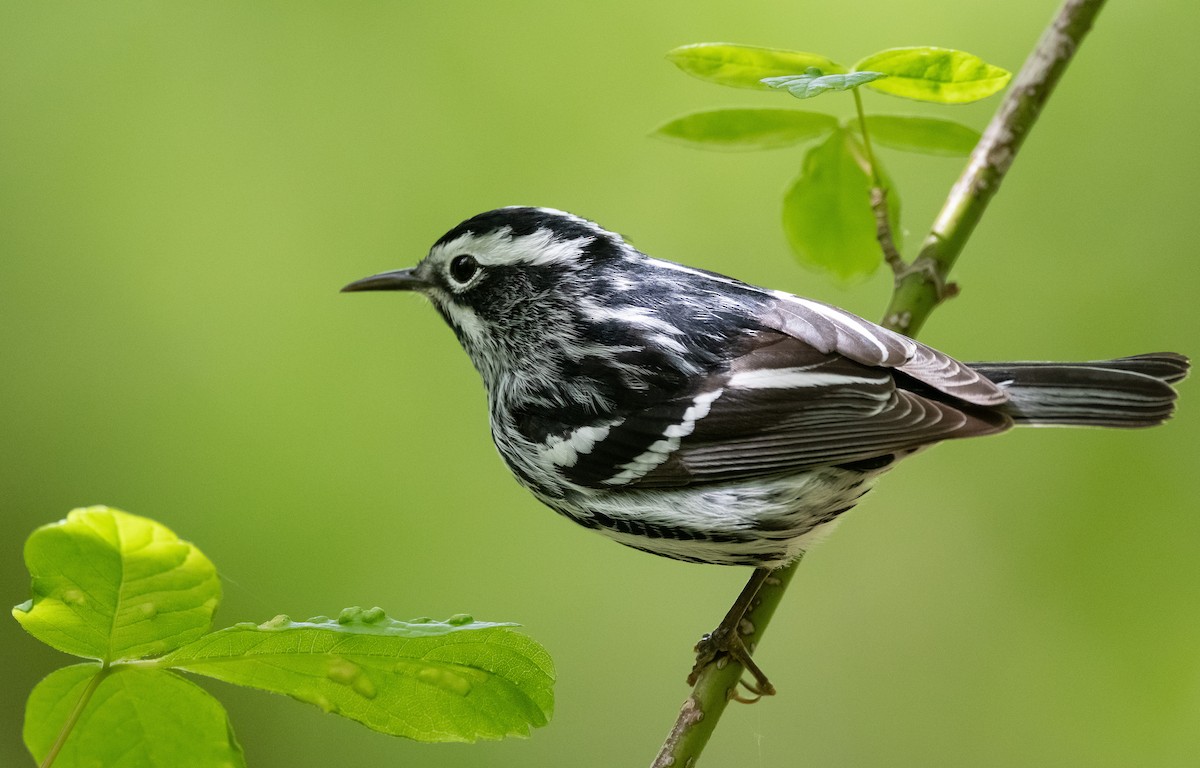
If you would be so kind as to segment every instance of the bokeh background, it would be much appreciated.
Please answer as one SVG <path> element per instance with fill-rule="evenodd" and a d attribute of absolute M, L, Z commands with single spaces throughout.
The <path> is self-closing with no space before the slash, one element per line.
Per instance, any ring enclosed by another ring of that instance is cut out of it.
<path fill-rule="evenodd" d="M 851 6 L 805 0 L 724 2 L 386 2 L 32 3 L 2 0 L 0 27 L 0 590 L 10 605 L 29 595 L 20 546 L 29 531 L 77 506 L 105 503 L 159 519 L 199 545 L 223 571 L 227 594 L 217 623 L 334 613 L 347 604 L 379 605 L 397 617 L 469 612 L 482 619 L 519 621 L 554 654 L 559 676 L 556 719 L 528 741 L 431 747 L 382 736 L 285 698 L 204 682 L 228 707 L 252 767 L 382 763 L 431 766 L 638 765 L 649 763 L 684 697 L 691 643 L 721 617 L 747 573 L 664 561 L 619 547 L 542 509 L 510 479 L 489 442 L 482 385 L 436 314 L 414 296 L 338 294 L 338 287 L 368 273 L 413 264 L 443 231 L 474 212 L 514 202 L 562 207 L 601 221 L 652 253 L 837 303 L 877 318 L 890 288 L 885 275 L 843 287 L 792 262 L 778 223 L 781 194 L 799 166 L 801 150 L 712 155 L 646 138 L 651 128 L 686 111 L 722 105 L 787 105 L 788 96 L 722 89 L 681 75 L 662 56 L 680 43 L 721 40 L 816 51 L 847 63 L 886 46 L 932 44 L 961 48 L 1016 71 L 1054 10 L 1055 1 L 860 0 Z M 1186 382 L 1180 415 L 1166 428 L 1134 433 L 1038 429 L 930 450 L 891 475 L 804 564 L 759 655 L 782 695 L 728 712 L 704 760 L 711 765 L 1195 766 L 1200 750 L 1199 390 Z M 937 312 L 922 338 L 965 358 L 1086 359 L 1165 349 L 1200 353 L 1196 204 L 1198 100 L 1187 96 L 1200 7 L 1177 0 L 1111 2 L 1055 96 L 955 272 L 964 293 Z M 19 735 L 24 697 L 38 678 L 68 660 L 0 621 L 0 764 L 28 763 Z M 903 192 L 908 247 L 919 240 L 962 161 L 884 155 Z M 981 128 L 998 101 L 943 111 L 867 93 L 869 111 L 950 116 Z M 811 105 L 849 115 L 849 100 L 826 96 Z"/>

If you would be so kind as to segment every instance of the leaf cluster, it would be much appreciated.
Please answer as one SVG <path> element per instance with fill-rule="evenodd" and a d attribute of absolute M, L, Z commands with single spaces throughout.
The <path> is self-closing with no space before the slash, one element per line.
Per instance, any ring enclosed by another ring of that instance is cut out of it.
<path fill-rule="evenodd" d="M 244 757 L 222 705 L 179 672 L 189 672 L 289 696 L 359 722 L 376 731 L 426 742 L 470 741 L 526 734 L 547 722 L 553 709 L 553 666 L 546 650 L 508 623 L 479 622 L 464 614 L 440 621 L 424 618 L 405 622 L 391 619 L 380 609 L 348 608 L 335 619 L 321 616 L 297 623 L 282 615 L 262 624 L 244 623 L 212 632 L 212 616 L 222 596 L 217 570 L 202 552 L 157 522 L 103 506 L 73 510 L 66 519 L 37 529 L 26 542 L 25 559 L 32 578 L 32 599 L 12 609 L 15 619 L 33 636 L 57 649 L 90 660 L 60 669 L 40 681 L 27 700 L 23 739 L 41 765 L 101 765 L 242 766 Z"/>
<path fill-rule="evenodd" d="M 899 231 L 899 195 L 871 148 L 875 144 L 906 152 L 945 156 L 967 156 L 981 137 L 973 128 L 948 120 L 908 115 L 865 115 L 858 90 L 861 86 L 887 95 L 940 104 L 965 104 L 995 94 L 1009 83 L 1010 73 L 966 52 L 934 47 L 894 48 L 867 56 L 848 68 L 820 54 L 723 43 L 703 43 L 679 47 L 668 53 L 668 59 L 687 74 L 712 83 L 731 87 L 784 92 L 803 100 L 833 92 L 852 91 L 858 115 L 845 122 L 825 113 L 789 108 L 723 108 L 697 111 L 676 118 L 655 129 L 653 136 L 704 149 L 730 151 L 773 149 L 815 142 L 802 159 L 800 172 L 784 194 L 782 216 L 787 241 L 802 264 L 831 272 L 844 280 L 872 273 L 882 261 L 877 234 L 878 215 L 871 207 L 872 190 L 881 189 L 880 199 L 886 199 L 886 217 L 892 231 Z"/>

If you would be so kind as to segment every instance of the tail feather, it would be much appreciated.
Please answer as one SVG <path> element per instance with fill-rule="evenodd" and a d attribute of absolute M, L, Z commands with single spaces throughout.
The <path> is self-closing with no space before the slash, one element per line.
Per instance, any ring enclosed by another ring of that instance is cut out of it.
<path fill-rule="evenodd" d="M 1188 374 L 1189 362 L 1187 358 L 1175 353 L 1153 353 L 1111 360 L 1074 363 L 1014 362 L 1000 363 L 970 363 L 970 367 L 1005 389 L 1011 398 L 998 408 L 1019 424 L 1036 425 L 1075 425 L 1132 428 L 1153 426 L 1162 423 L 1173 414 L 1177 393 L 1171 385 L 1183 379 Z"/>

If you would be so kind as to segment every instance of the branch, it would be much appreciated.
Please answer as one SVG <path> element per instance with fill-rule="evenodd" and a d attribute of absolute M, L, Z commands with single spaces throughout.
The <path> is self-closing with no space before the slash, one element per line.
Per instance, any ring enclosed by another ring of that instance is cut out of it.
<path fill-rule="evenodd" d="M 691 694 L 685 701 L 674 725 L 651 768 L 690 766 L 699 755 L 736 690 L 744 670 L 741 664 L 727 657 L 722 657 L 701 671 Z M 783 596 L 788 584 L 795 574 L 799 558 L 790 565 L 773 572 L 763 584 L 745 616 L 747 632 L 743 631 L 742 638 L 747 649 L 753 652 Z"/>
<path fill-rule="evenodd" d="M 883 322 L 885 326 L 914 336 L 934 308 L 946 297 L 948 274 L 1008 170 L 1016 154 L 1054 88 L 1104 4 L 1104 0 L 1066 0 L 1023 67 L 972 154 L 966 167 L 952 189 L 908 273 L 897 282 Z M 727 656 L 703 669 L 652 768 L 694 766 L 736 688 L 744 668 Z M 799 559 L 773 573 L 745 615 L 745 644 L 753 653 L 799 564 Z"/>
<path fill-rule="evenodd" d="M 932 310 L 941 301 L 948 274 L 999 187 L 1017 153 L 1049 97 L 1104 4 L 1104 0 L 1066 0 L 1019 73 L 972 154 L 966 168 L 953 187 L 912 265 L 914 270 L 897 285 L 884 316 L 884 325 L 912 336 L 916 334 Z"/>

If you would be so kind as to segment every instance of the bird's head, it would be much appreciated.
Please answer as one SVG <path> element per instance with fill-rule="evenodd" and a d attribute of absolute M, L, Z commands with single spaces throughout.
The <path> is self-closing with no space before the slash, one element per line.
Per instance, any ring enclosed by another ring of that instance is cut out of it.
<path fill-rule="evenodd" d="M 348 284 L 342 291 L 415 291 L 427 297 L 451 327 L 490 388 L 502 378 L 538 370 L 545 376 L 561 370 L 565 359 L 585 357 L 592 341 L 583 327 L 585 310 L 618 286 L 611 284 L 627 271 L 620 263 L 647 258 L 613 233 L 572 214 L 546 208 L 508 207 L 483 213 L 466 220 L 441 237 L 416 267 L 380 273 Z"/>

